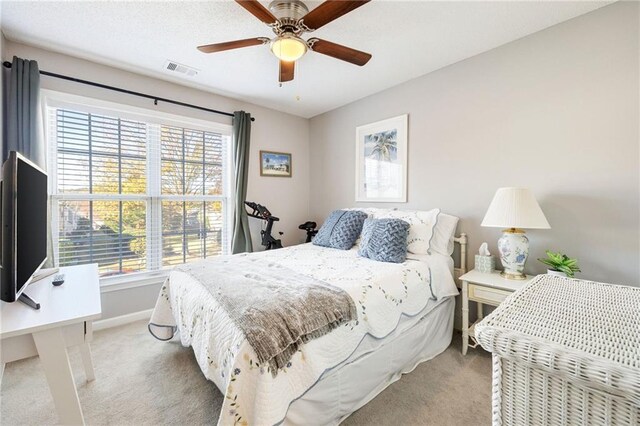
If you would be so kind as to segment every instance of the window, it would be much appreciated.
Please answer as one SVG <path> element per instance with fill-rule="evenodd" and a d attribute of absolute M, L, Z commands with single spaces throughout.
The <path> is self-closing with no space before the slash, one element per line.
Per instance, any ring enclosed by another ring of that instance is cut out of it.
<path fill-rule="evenodd" d="M 49 121 L 48 137 L 51 150 L 49 168 L 51 180 L 55 259 L 59 266 L 98 263 L 101 276 L 108 276 L 153 271 L 192 260 L 228 253 L 228 211 L 230 207 L 228 186 L 229 162 L 228 157 L 229 129 L 214 128 L 208 129 L 171 120 L 141 118 L 131 114 L 65 105 L 65 107 L 48 107 Z"/>

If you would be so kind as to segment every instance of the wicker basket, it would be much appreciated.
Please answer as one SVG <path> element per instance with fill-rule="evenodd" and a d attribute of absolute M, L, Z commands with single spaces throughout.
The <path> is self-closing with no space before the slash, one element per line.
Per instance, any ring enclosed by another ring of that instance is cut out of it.
<path fill-rule="evenodd" d="M 541 275 L 532 280 L 526 287 L 508 297 L 498 308 L 475 327 L 475 335 L 482 347 L 493 354 L 493 386 L 492 409 L 494 425 L 640 425 L 640 288 L 615 285 Z"/>

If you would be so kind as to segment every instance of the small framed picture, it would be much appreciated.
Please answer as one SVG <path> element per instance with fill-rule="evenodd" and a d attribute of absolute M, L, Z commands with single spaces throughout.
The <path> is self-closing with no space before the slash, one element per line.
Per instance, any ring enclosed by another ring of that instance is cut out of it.
<path fill-rule="evenodd" d="M 290 153 L 285 153 L 265 151 L 260 151 L 260 176 L 285 177 L 292 177 L 292 157 Z"/>

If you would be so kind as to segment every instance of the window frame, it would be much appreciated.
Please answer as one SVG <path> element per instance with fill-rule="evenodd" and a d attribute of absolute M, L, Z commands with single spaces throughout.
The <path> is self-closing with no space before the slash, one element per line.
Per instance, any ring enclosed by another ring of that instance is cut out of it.
<path fill-rule="evenodd" d="M 48 192 L 52 207 L 52 215 L 58 215 L 53 210 L 60 200 L 113 200 L 113 194 L 58 194 L 57 153 L 57 129 L 55 121 L 51 122 L 51 109 L 69 109 L 89 113 L 111 116 L 129 120 L 140 121 L 157 127 L 157 131 L 147 131 L 147 191 L 143 194 L 117 194 L 118 201 L 143 201 L 147 203 L 147 248 L 152 244 L 157 244 L 158 250 L 148 250 L 147 259 L 147 267 L 156 269 L 104 277 L 99 278 L 101 287 L 108 287 L 112 290 L 154 284 L 163 281 L 173 266 L 162 266 L 162 215 L 160 206 L 163 201 L 208 201 L 220 201 L 223 205 L 223 254 L 231 254 L 232 227 L 235 202 L 233 187 L 234 166 L 232 156 L 232 128 L 231 124 L 203 120 L 191 117 L 158 111 L 92 98 L 44 89 L 41 92 L 41 111 L 44 123 L 44 137 L 47 155 Z M 227 166 L 223 171 L 223 195 L 196 195 L 190 194 L 176 195 L 162 194 L 161 165 L 161 148 L 160 129 L 162 125 L 220 134 L 228 139 L 224 161 Z M 58 246 L 54 244 L 55 259 L 58 260 Z M 52 236 L 54 243 L 57 242 L 57 228 Z M 149 143 L 158 143 L 154 148 Z"/>

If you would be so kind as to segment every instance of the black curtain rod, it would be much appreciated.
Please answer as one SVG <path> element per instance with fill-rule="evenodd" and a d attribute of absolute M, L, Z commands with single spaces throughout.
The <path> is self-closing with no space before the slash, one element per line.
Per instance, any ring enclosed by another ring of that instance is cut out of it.
<path fill-rule="evenodd" d="M 40 70 L 40 74 L 47 76 L 92 86 L 114 91 L 127 94 L 145 98 L 153 100 L 155 105 L 157 105 L 158 101 L 177 105 L 190 108 L 231 117 L 235 117 L 233 113 L 207 108 L 195 105 L 142 93 L 94 82 L 59 74 Z M 11 68 L 13 63 L 6 61 L 2 64 L 7 68 Z M 251 121 L 255 121 L 255 118 L 251 117 Z"/>

